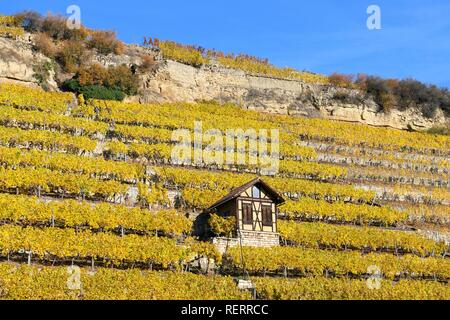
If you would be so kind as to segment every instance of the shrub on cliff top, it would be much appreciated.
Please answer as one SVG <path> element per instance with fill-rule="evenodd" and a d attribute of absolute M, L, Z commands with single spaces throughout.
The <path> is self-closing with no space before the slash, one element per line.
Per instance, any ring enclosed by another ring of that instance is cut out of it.
<path fill-rule="evenodd" d="M 78 29 L 71 29 L 67 27 L 67 18 L 63 16 L 59 15 L 54 15 L 48 14 L 47 16 L 43 16 L 36 12 L 32 11 L 25 11 L 15 15 L 15 17 L 21 19 L 23 28 L 29 32 L 41 32 L 46 34 L 56 40 L 82 40 L 86 39 L 89 33 L 88 29 L 82 26 Z"/>
<path fill-rule="evenodd" d="M 382 107 L 385 112 L 394 109 L 405 110 L 411 108 L 419 108 L 423 115 L 430 118 L 435 116 L 438 108 L 442 109 L 447 115 L 450 115 L 450 92 L 445 88 L 441 88 L 431 85 L 427 85 L 416 80 L 412 79 L 399 80 L 395 79 L 383 79 L 379 77 L 360 75 L 355 82 L 358 87 L 369 95 Z"/>
<path fill-rule="evenodd" d="M 118 55 L 123 54 L 124 50 L 124 44 L 116 38 L 116 33 L 112 31 L 98 31 L 92 31 L 89 39 L 87 43 L 88 48 L 95 49 L 101 54 L 107 55 L 108 54 L 113 53 Z"/>
<path fill-rule="evenodd" d="M 37 33 L 35 37 L 34 38 L 35 48 L 46 56 L 50 58 L 55 58 L 58 52 L 58 49 L 56 45 L 52 40 L 51 37 L 44 33 Z"/>
<path fill-rule="evenodd" d="M 73 40 L 69 40 L 64 42 L 62 48 L 58 53 L 56 59 L 61 65 L 66 72 L 73 73 L 77 72 L 78 68 L 86 62 L 89 58 L 90 53 L 86 50 L 82 41 Z"/>
<path fill-rule="evenodd" d="M 352 75 L 347 75 L 338 73 L 334 73 L 329 76 L 329 80 L 330 84 L 331 84 L 338 87 L 349 88 L 354 88 L 354 76 Z"/>

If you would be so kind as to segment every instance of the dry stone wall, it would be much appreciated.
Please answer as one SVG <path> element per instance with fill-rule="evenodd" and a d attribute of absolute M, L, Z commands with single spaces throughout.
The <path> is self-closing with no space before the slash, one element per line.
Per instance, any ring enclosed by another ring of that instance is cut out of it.
<path fill-rule="evenodd" d="M 257 247 L 272 247 L 280 245 L 280 237 L 278 233 L 267 232 L 249 231 L 240 230 L 241 238 L 231 238 L 217 237 L 212 240 L 215 245 L 220 253 L 224 253 L 228 248 L 237 247 L 242 243 L 242 246 Z"/>

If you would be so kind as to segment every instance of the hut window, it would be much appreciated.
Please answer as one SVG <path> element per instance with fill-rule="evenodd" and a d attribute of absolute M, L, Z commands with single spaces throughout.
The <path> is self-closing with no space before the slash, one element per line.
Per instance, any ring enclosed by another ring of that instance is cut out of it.
<path fill-rule="evenodd" d="M 242 207 L 243 219 L 243 223 L 246 224 L 252 224 L 253 220 L 252 206 L 251 204 L 243 203 Z"/>
<path fill-rule="evenodd" d="M 258 188 L 255 186 L 253 186 L 252 191 L 252 197 L 255 198 L 260 198 L 260 192 L 259 188 Z"/>
<path fill-rule="evenodd" d="M 272 210 L 271 206 L 262 206 L 262 218 L 263 226 L 271 226 L 273 225 L 272 216 Z"/>

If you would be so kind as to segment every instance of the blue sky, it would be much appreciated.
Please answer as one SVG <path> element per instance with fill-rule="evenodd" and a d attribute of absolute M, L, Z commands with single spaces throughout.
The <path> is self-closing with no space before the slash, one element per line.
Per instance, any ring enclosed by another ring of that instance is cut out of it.
<path fill-rule="evenodd" d="M 130 0 L 124 1 L 78 0 L 42 0 L 36 1 L 14 0 L 0 0 L 0 13 L 11 14 L 28 8 L 43 13 L 65 13 L 67 6 L 75 4 L 81 7 L 82 22 L 90 28 L 114 29 L 122 40 L 128 43 L 141 43 L 144 36 L 156 37 L 236 53 L 247 53 L 269 59 L 273 64 L 329 74 L 335 71 L 345 73 L 366 73 L 389 77 L 403 78 L 412 77 L 425 82 L 450 87 L 450 2 L 446 0 L 420 1 L 416 0 L 354 0 L 336 1 L 326 0 L 304 1 L 285 0 L 271 1 L 245 1 L 241 0 L 213 1 Z M 367 30 L 367 6 L 377 4 L 381 8 L 382 30 Z"/>

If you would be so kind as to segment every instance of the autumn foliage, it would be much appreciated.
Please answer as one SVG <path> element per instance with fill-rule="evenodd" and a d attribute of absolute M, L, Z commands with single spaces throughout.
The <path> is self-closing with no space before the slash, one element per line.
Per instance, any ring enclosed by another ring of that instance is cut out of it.
<path fill-rule="evenodd" d="M 330 84 L 338 87 L 349 88 L 353 88 L 354 86 L 354 82 L 353 84 L 354 77 L 353 75 L 349 75 L 337 73 L 335 72 L 328 77 L 329 79 Z"/>
<path fill-rule="evenodd" d="M 100 53 L 106 55 L 112 53 L 119 55 L 123 54 L 125 46 L 122 42 L 118 40 L 115 32 L 111 31 L 105 31 L 97 30 L 95 31 L 91 31 L 91 34 L 87 44 L 88 48 L 95 49 Z"/>
<path fill-rule="evenodd" d="M 137 93 L 139 83 L 138 79 L 131 69 L 125 65 L 121 65 L 113 67 L 106 68 L 99 64 L 93 64 L 88 66 L 79 68 L 74 78 L 65 82 L 65 88 L 72 91 L 82 94 L 87 98 L 105 99 L 112 100 L 122 100 L 127 95 L 133 95 Z"/>
<path fill-rule="evenodd" d="M 37 50 L 41 52 L 45 55 L 50 58 L 55 58 L 56 55 L 58 51 L 58 49 L 56 45 L 48 34 L 44 33 L 37 33 L 34 38 L 35 47 Z"/>

